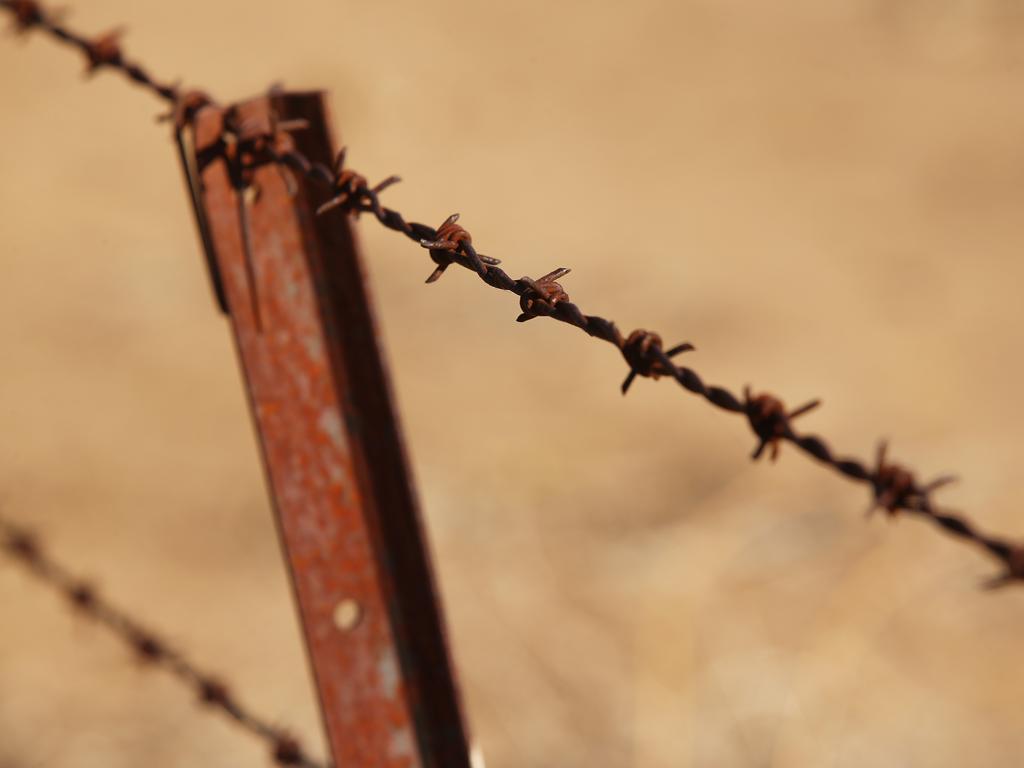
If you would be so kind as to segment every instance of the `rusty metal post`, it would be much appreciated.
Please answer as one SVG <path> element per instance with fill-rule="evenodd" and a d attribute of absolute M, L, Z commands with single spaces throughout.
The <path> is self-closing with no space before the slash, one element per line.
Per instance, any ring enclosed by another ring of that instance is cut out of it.
<path fill-rule="evenodd" d="M 433 576 L 358 252 L 347 216 L 314 217 L 326 194 L 301 179 L 286 177 L 281 168 L 269 164 L 254 170 L 253 194 L 240 194 L 225 155 L 197 160 L 221 141 L 224 111 L 210 106 L 200 110 L 186 136 L 184 155 L 217 292 L 226 302 L 295 594 L 335 765 L 341 768 L 469 768 L 467 738 Z M 296 148 L 312 161 L 330 164 L 335 152 L 322 95 L 276 93 L 234 107 L 247 120 L 305 120 L 309 126 L 294 135 Z"/>

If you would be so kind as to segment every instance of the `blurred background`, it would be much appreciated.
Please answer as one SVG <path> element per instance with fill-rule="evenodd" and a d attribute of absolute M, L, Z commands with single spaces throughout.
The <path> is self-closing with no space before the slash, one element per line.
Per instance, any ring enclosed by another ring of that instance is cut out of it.
<path fill-rule="evenodd" d="M 68 22 L 89 33 L 126 25 L 126 50 L 164 78 L 179 76 L 229 102 L 269 87 L 326 88 L 351 164 L 372 179 L 403 175 L 386 200 L 412 218 L 436 225 L 456 209 L 484 252 L 502 257 L 512 276 L 572 267 L 563 285 L 583 309 L 699 346 L 686 360 L 709 380 L 737 390 L 747 383 L 783 394 L 791 405 L 822 396 L 826 406 L 802 422 L 844 452 L 870 458 L 879 437 L 924 477 L 955 470 L 963 481 L 940 496 L 991 530 L 1024 536 L 1021 506 L 1024 241 L 1024 7 L 1016 0 L 952 0 L 535 2 L 130 2 L 76 3 Z M 1024 747 L 1024 590 L 979 591 L 993 564 L 914 519 L 863 519 L 868 495 L 785 448 L 777 466 L 750 463 L 748 428 L 669 384 L 640 380 L 621 398 L 622 358 L 568 326 L 542 321 L 516 325 L 517 303 L 459 270 L 425 287 L 432 265 L 421 250 L 365 219 L 359 225 L 436 562 L 471 724 L 491 768 L 614 766 L 1015 766 Z M 84 84 L 79 55 L 37 35 L 0 41 L 0 270 L 0 501 L 6 514 L 40 529 L 54 554 L 232 683 L 242 700 L 299 733 L 322 756 L 323 743 L 227 324 L 214 308 L 173 146 L 154 99 L 107 72 Z M 265 748 L 199 707 L 165 675 L 142 672 L 116 640 L 80 619 L 10 563 L 0 563 L 0 764 L 6 767 L 267 765 Z"/>

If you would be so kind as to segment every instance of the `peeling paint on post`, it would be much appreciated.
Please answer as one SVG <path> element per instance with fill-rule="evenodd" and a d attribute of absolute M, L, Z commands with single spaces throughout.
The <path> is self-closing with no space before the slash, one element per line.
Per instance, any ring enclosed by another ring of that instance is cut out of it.
<path fill-rule="evenodd" d="M 467 738 L 431 567 L 358 254 L 347 216 L 314 217 L 326 194 L 295 178 L 298 194 L 292 198 L 280 168 L 265 166 L 255 170 L 256 199 L 248 203 L 252 267 L 248 271 L 237 196 L 223 156 L 204 164 L 198 196 L 199 214 L 209 234 L 210 262 L 222 281 L 284 549 L 290 569 L 333 758 L 338 768 L 470 768 Z M 307 120 L 309 127 L 293 135 L 298 149 L 311 160 L 331 164 L 333 148 L 322 94 L 271 94 L 236 107 L 247 117 Z M 200 111 L 183 147 L 193 175 L 199 167 L 196 156 L 219 141 L 223 112 L 209 106 Z"/>

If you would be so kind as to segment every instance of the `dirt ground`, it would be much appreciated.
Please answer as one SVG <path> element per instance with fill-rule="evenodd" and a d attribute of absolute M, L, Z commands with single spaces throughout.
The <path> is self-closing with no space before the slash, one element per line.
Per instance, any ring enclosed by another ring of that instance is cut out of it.
<path fill-rule="evenodd" d="M 954 470 L 963 480 L 940 497 L 992 530 L 1024 536 L 1021 504 L 1024 242 L 1024 12 L 1016 0 L 855 0 L 469 3 L 392 0 L 388 3 L 94 0 L 69 17 L 86 31 L 128 26 L 127 48 L 159 73 L 204 86 L 226 101 L 270 86 L 326 87 L 353 165 L 374 179 L 401 173 L 387 200 L 413 218 L 437 224 L 457 209 L 482 251 L 502 257 L 513 276 L 572 267 L 563 285 L 583 308 L 699 346 L 686 360 L 710 381 L 779 391 L 792 405 L 821 396 L 826 405 L 803 424 L 867 459 L 880 436 L 924 476 Z M 626 369 L 614 350 L 556 322 L 513 323 L 518 306 L 461 271 L 424 287 L 431 262 L 404 239 L 365 221 L 359 223 L 438 569 L 471 725 L 491 768 L 738 766 L 1018 766 L 1024 747 L 1024 590 L 980 591 L 994 565 L 915 519 L 864 519 L 867 494 L 786 449 L 777 465 L 750 463 L 747 427 L 665 382 L 638 381 L 626 399 L 617 390 Z M 0 502 L 5 513 L 40 528 L 54 553 L 229 680 L 251 706 L 292 727 L 322 756 L 322 740 L 226 322 L 215 312 L 174 154 L 154 100 L 108 73 L 83 83 L 79 58 L 49 40 L 0 40 L 0 356 Z M 266 765 L 265 751 L 163 676 L 138 669 L 121 647 L 8 564 L 0 563 L 0 764 L 5 767 Z"/>

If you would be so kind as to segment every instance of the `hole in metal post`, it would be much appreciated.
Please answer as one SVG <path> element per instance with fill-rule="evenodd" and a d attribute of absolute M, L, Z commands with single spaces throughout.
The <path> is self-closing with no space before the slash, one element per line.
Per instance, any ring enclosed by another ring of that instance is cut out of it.
<path fill-rule="evenodd" d="M 347 632 L 353 630 L 359 623 L 362 617 L 362 609 L 358 602 L 350 598 L 345 598 L 339 602 L 335 608 L 333 615 L 333 619 L 337 629 Z"/>

